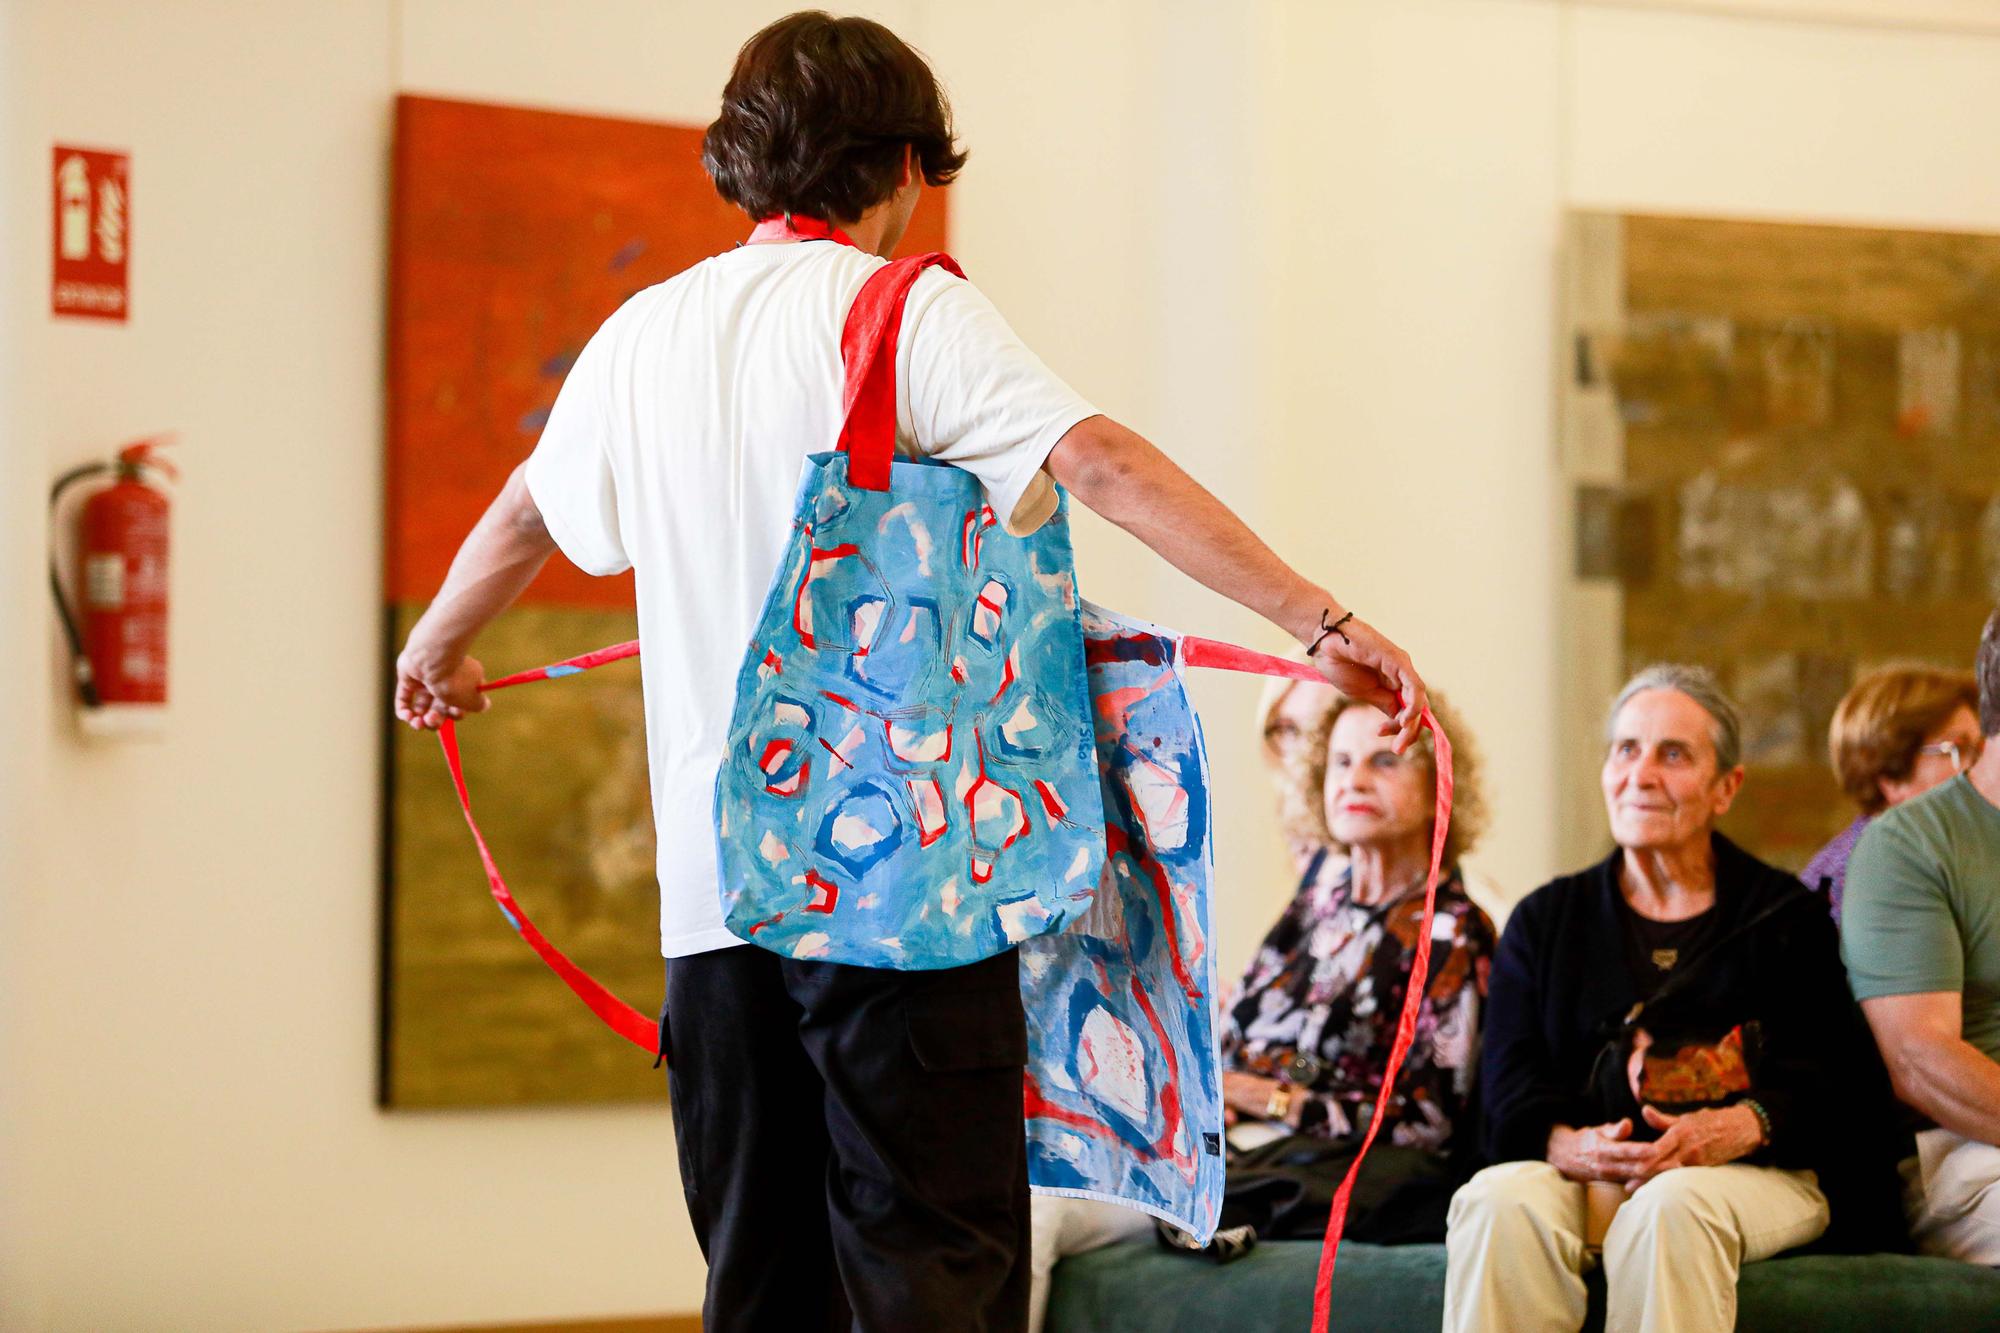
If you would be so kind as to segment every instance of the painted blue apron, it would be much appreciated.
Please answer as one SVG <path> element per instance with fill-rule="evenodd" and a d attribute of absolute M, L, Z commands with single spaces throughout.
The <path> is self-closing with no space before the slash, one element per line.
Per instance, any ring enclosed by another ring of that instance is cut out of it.
<path fill-rule="evenodd" d="M 916 277 L 933 264 L 958 272 L 948 257 L 934 254 L 885 264 L 862 288 L 847 319 L 842 345 L 847 409 L 838 449 L 806 458 L 790 538 L 739 671 L 730 733 L 714 791 L 724 924 L 738 937 L 789 957 L 907 970 L 965 965 L 1064 927 L 1091 903 L 1105 859 L 1105 836 L 1065 497 L 1053 518 L 1028 537 L 1000 531 L 978 480 L 962 469 L 894 456 L 896 347 L 903 306 Z"/>

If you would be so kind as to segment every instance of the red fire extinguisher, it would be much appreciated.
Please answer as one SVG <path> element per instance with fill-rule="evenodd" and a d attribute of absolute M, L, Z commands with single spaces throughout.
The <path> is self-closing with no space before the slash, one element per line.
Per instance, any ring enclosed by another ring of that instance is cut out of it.
<path fill-rule="evenodd" d="M 73 608 L 51 556 L 49 581 L 71 649 L 75 684 L 87 718 L 115 713 L 157 714 L 168 700 L 168 497 L 153 482 L 178 475 L 159 452 L 168 440 L 158 436 L 126 447 L 112 460 L 92 462 L 66 472 L 51 488 L 51 516 L 65 491 L 86 480 L 112 473 L 113 482 L 85 498 L 77 521 L 77 607 Z"/>

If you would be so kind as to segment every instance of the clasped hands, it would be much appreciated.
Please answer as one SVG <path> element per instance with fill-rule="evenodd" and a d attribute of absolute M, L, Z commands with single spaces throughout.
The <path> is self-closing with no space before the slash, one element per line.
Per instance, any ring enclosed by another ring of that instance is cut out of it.
<path fill-rule="evenodd" d="M 1631 1141 L 1632 1119 L 1581 1128 L 1559 1125 L 1551 1129 L 1545 1158 L 1568 1179 L 1584 1182 L 1603 1181 L 1623 1184 L 1628 1195 L 1660 1173 L 1679 1167 L 1722 1165 L 1748 1155 L 1764 1144 L 1763 1126 L 1752 1108 L 1741 1104 L 1671 1115 L 1648 1104 L 1641 1109 L 1646 1124 L 1663 1132 L 1658 1140 L 1648 1143 Z"/>

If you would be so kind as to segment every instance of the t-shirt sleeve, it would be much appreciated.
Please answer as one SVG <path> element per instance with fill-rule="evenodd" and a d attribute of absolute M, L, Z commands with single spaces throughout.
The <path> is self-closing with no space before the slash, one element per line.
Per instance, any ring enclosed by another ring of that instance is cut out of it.
<path fill-rule="evenodd" d="M 1944 869 L 1937 855 L 1924 850 L 1923 842 L 1892 822 L 1877 820 L 1862 837 L 1849 861 L 1841 922 L 1841 952 L 1856 999 L 1963 990 L 1963 948 L 1947 892 Z"/>
<path fill-rule="evenodd" d="M 613 465 L 612 422 L 614 347 L 620 322 L 615 315 L 594 334 L 567 375 L 539 441 L 527 462 L 526 483 L 544 522 L 563 554 L 579 568 L 592 575 L 612 575 L 631 567 L 622 538 Z"/>
<path fill-rule="evenodd" d="M 992 507 L 1009 531 L 1021 536 L 1036 529 L 1055 512 L 1056 496 L 1052 481 L 1041 471 L 1048 454 L 1073 425 L 1098 413 L 1026 347 L 987 298 L 970 283 L 934 269 L 921 277 L 909 296 L 898 353 L 900 431 L 927 457 L 968 470 L 982 482 Z"/>

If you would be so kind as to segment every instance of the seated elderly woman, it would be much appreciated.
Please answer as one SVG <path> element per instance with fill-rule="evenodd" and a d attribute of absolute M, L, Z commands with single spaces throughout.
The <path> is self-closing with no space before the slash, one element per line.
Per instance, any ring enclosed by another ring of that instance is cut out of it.
<path fill-rule="evenodd" d="M 1304 883 L 1258 955 L 1224 1021 L 1225 1095 L 1232 1120 L 1229 1188 L 1214 1249 L 1221 1256 L 1241 1247 L 1229 1233 L 1249 1222 L 1267 1236 L 1323 1233 L 1330 1200 L 1376 1092 L 1400 1009 L 1428 869 L 1435 777 L 1429 732 L 1402 757 L 1377 732 L 1385 716 L 1314 682 L 1289 682 L 1265 693 L 1259 712 L 1265 760 L 1280 794 L 1279 817 L 1288 848 L 1304 867 Z M 1441 1151 L 1457 1138 L 1475 1068 L 1480 1007 L 1494 936 L 1486 917 L 1464 898 L 1455 867 L 1483 820 L 1475 749 L 1449 705 L 1432 692 L 1430 703 L 1456 748 L 1456 809 L 1444 856 L 1453 873 L 1440 882 L 1428 994 L 1414 1045 L 1399 1077 L 1393 1129 L 1377 1143 L 1350 1210 L 1365 1239 L 1438 1239 L 1452 1181 L 1442 1176 Z M 1154 1231 L 1152 1220 L 1135 1210 L 1090 1200 L 1037 1196 L 1032 1202 L 1029 1333 L 1043 1326 L 1052 1270 L 1060 1258 Z M 1301 1127 L 1313 1138 L 1305 1165 L 1285 1161 Z M 1255 1219 L 1245 1216 L 1245 1196 L 1257 1206 Z"/>
<path fill-rule="evenodd" d="M 1829 749 L 1833 769 L 1845 793 L 1860 807 L 1860 816 L 1813 857 L 1799 876 L 1808 888 L 1825 893 L 1835 920 L 1839 921 L 1848 861 L 1866 828 L 1879 813 L 1924 793 L 1973 766 L 1984 744 L 1977 715 L 1978 689 L 1972 673 L 1915 666 L 1889 666 L 1863 675 L 1840 701 L 1830 726 Z"/>
<path fill-rule="evenodd" d="M 1232 1121 L 1229 1226 L 1247 1195 L 1269 1200 L 1248 1177 L 1302 1172 L 1306 1187 L 1282 1218 L 1250 1209 L 1263 1234 L 1315 1234 L 1324 1228 L 1327 1201 L 1372 1113 L 1398 1022 L 1418 937 L 1434 827 L 1435 748 L 1428 732 L 1402 756 L 1381 733 L 1383 714 L 1336 694 L 1308 735 L 1315 762 L 1308 775 L 1321 792 L 1319 850 L 1308 862 L 1295 895 L 1261 945 L 1223 1016 L 1224 1101 Z M 1476 1071 L 1480 1017 L 1494 937 L 1491 923 L 1464 893 L 1457 864 L 1483 823 L 1475 746 L 1448 703 L 1432 693 L 1431 705 L 1456 749 L 1456 811 L 1447 836 L 1432 933 L 1431 969 L 1412 1047 L 1400 1071 L 1377 1151 L 1364 1168 L 1348 1233 L 1358 1239 L 1437 1239 L 1450 1188 L 1437 1189 L 1428 1225 L 1398 1192 L 1406 1184 L 1442 1178 L 1442 1160 L 1467 1125 L 1467 1103 Z M 1298 1135 L 1321 1141 L 1321 1150 L 1294 1141 Z"/>
<path fill-rule="evenodd" d="M 1905 1249 L 1895 1164 L 1906 1150 L 1879 1059 L 1847 993 L 1832 920 L 1795 879 L 1744 852 L 1714 830 L 1742 785 L 1738 715 L 1703 669 L 1665 665 L 1641 672 L 1624 687 L 1610 713 L 1601 784 L 1616 850 L 1601 864 L 1538 889 L 1514 910 L 1493 968 L 1483 1058 L 1483 1143 L 1490 1161 L 1451 1202 L 1445 1328 L 1455 1330 L 1579 1329 L 1586 1316 L 1584 1269 L 1593 1254 L 1592 1206 L 1607 1194 L 1617 1209 L 1601 1239 L 1609 1330 L 1729 1329 L 1734 1323 L 1738 1266 L 1824 1237 L 1830 1248 Z"/>

